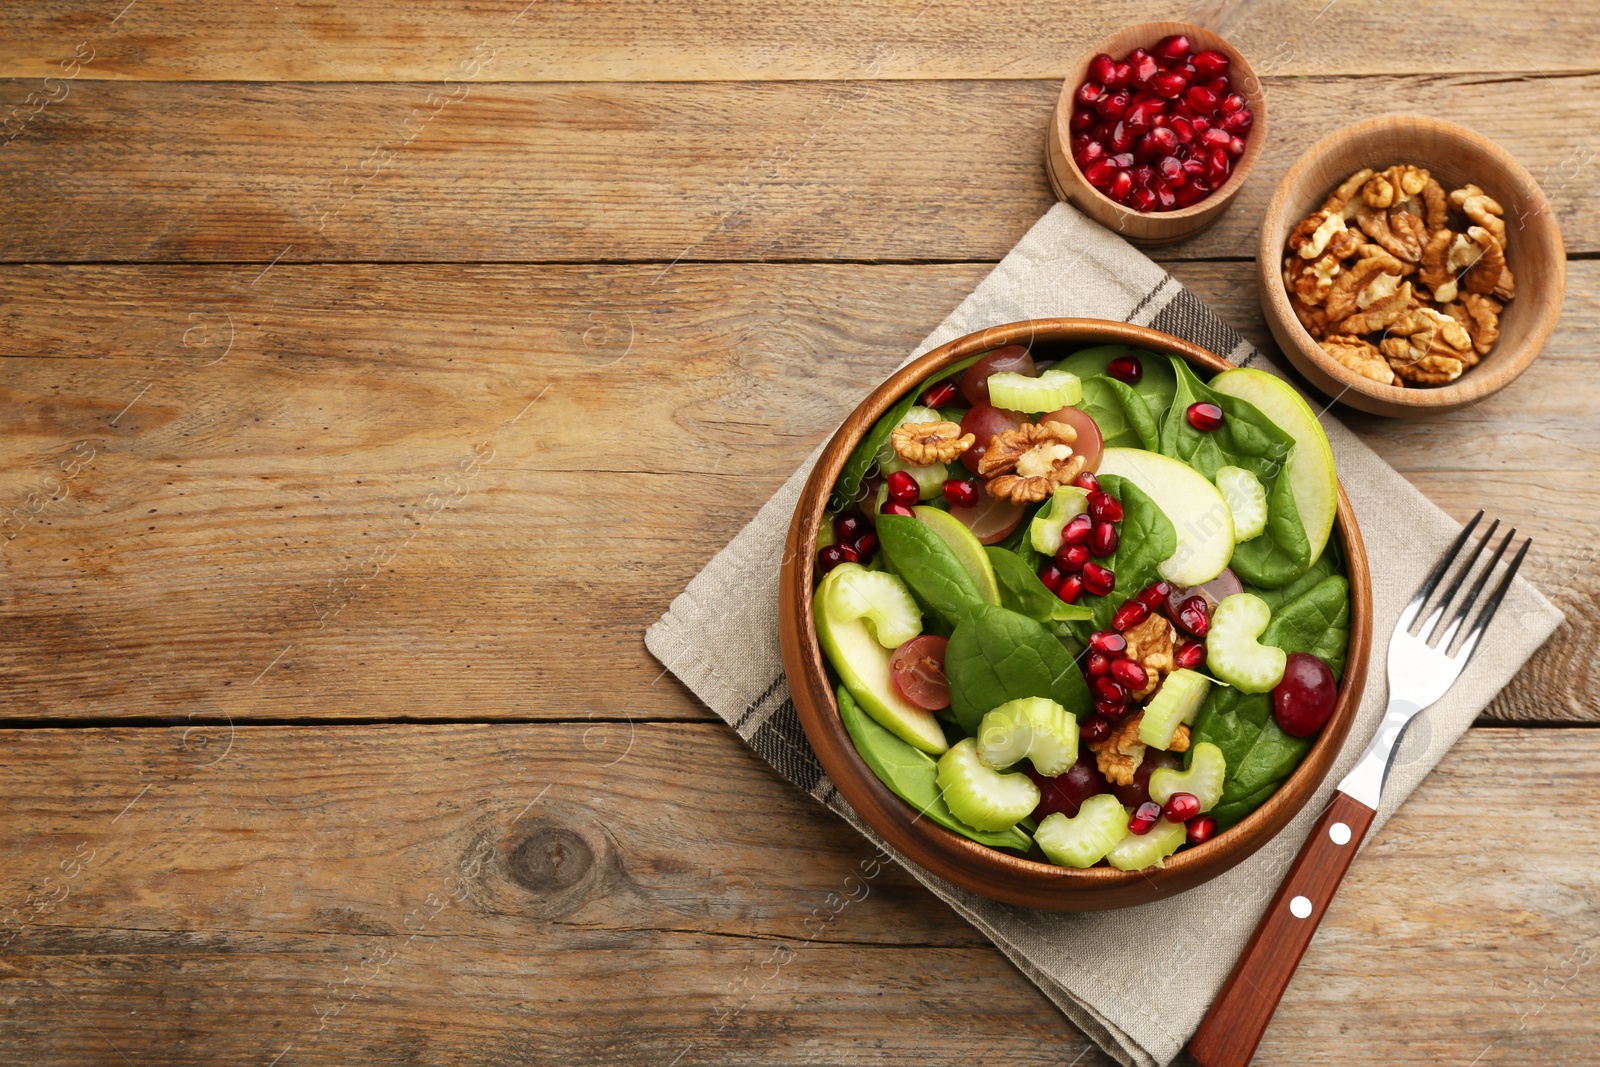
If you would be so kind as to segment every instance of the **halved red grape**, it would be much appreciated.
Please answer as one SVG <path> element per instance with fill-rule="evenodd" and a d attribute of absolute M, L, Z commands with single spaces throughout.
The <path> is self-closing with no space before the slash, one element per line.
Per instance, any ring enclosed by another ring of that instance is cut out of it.
<path fill-rule="evenodd" d="M 993 373 L 1007 372 L 1018 373 L 1031 377 L 1037 375 L 1034 362 L 1027 348 L 1020 345 L 1011 345 L 993 351 L 985 355 L 964 372 L 961 384 L 962 393 L 972 405 L 989 403 L 988 379 Z"/>
<path fill-rule="evenodd" d="M 1111 787 L 1098 769 L 1095 754 L 1085 746 L 1080 751 L 1078 759 L 1064 774 L 1049 778 L 1028 767 L 1026 772 L 1039 788 L 1041 796 L 1040 804 L 1033 813 L 1034 817 L 1041 820 L 1048 814 L 1059 812 L 1069 817 L 1076 817 L 1084 801 L 1093 796 L 1111 792 Z"/>
<path fill-rule="evenodd" d="M 974 475 L 978 474 L 978 466 L 993 437 L 999 434 L 1016 429 L 1025 421 L 1025 415 L 1005 409 L 999 409 L 984 401 L 974 405 L 961 420 L 961 430 L 963 434 L 972 433 L 976 441 L 961 457 L 963 463 Z"/>
<path fill-rule="evenodd" d="M 1150 801 L 1149 788 L 1149 778 L 1154 771 L 1162 767 L 1177 769 L 1181 767 L 1181 758 L 1167 751 L 1147 747 L 1144 756 L 1134 773 L 1133 783 L 1126 785 L 1114 785 L 1111 790 L 1125 806 L 1136 807 Z"/>
<path fill-rule="evenodd" d="M 989 545 L 1005 540 L 1017 528 L 1026 512 L 1026 507 L 984 493 L 976 506 L 969 508 L 953 506 L 949 509 L 951 515 L 966 525 L 982 544 Z"/>
<path fill-rule="evenodd" d="M 1309 737 L 1321 730 L 1331 716 L 1337 699 L 1337 682 L 1330 667 L 1322 659 L 1307 653 L 1291 653 L 1287 658 L 1284 676 L 1272 692 L 1275 721 L 1284 732 L 1294 737 Z"/>
<path fill-rule="evenodd" d="M 1208 611 L 1214 611 L 1217 605 L 1224 598 L 1244 591 L 1241 581 L 1231 569 L 1224 569 L 1217 577 L 1202 585 L 1191 587 L 1174 587 L 1166 599 L 1171 613 L 1176 615 L 1185 601 L 1196 595 L 1203 597 L 1206 602 Z"/>
<path fill-rule="evenodd" d="M 1043 415 L 1037 420 L 1041 423 L 1052 421 L 1069 425 L 1077 432 L 1077 438 L 1071 447 L 1075 453 L 1085 458 L 1085 470 L 1092 472 L 1098 470 L 1103 454 L 1103 438 L 1098 426 L 1090 415 L 1078 408 L 1068 406 Z"/>
<path fill-rule="evenodd" d="M 930 711 L 950 706 L 949 686 L 944 670 L 945 653 L 948 643 L 946 638 L 933 635 L 922 635 L 902 644 L 893 654 L 890 665 L 892 682 L 897 691 L 910 703 Z"/>

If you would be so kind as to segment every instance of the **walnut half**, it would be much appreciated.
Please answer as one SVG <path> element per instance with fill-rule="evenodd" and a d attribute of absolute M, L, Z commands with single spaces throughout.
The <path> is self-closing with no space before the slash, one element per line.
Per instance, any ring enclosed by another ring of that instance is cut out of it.
<path fill-rule="evenodd" d="M 1077 439 L 1076 429 L 1066 424 L 1047 420 L 1041 424 L 1026 424 L 1016 430 L 996 435 L 979 463 L 979 473 L 988 479 L 986 486 L 989 495 L 1019 504 L 1036 503 L 1049 497 L 1058 486 L 1068 484 L 1084 470 L 1084 456 L 1075 454 L 1071 446 Z"/>
<path fill-rule="evenodd" d="M 906 423 L 891 432 L 891 443 L 896 453 L 908 463 L 918 466 L 929 466 L 939 462 L 948 463 L 954 461 L 976 442 L 975 434 L 962 434 L 960 425 L 949 421 Z"/>

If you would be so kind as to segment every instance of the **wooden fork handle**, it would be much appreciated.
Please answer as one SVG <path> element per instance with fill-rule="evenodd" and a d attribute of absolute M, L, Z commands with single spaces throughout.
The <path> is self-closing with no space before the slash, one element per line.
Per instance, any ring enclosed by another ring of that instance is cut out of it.
<path fill-rule="evenodd" d="M 1375 815 L 1374 810 L 1338 791 L 1329 806 L 1316 823 L 1276 895 L 1187 1048 L 1200 1067 L 1243 1067 L 1250 1062 L 1279 1002 Z"/>

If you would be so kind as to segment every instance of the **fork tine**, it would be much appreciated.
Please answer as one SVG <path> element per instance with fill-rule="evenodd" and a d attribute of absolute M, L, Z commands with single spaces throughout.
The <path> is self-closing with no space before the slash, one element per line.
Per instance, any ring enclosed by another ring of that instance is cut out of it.
<path fill-rule="evenodd" d="M 1399 629 L 1408 630 L 1419 610 L 1426 602 L 1447 572 L 1449 567 L 1485 513 L 1481 508 L 1470 522 L 1466 525 L 1408 604 L 1401 618 Z"/>
<path fill-rule="evenodd" d="M 1484 550 L 1492 540 L 1500 524 L 1500 519 L 1495 519 L 1457 574 L 1447 589 L 1434 612 L 1430 615 L 1428 623 L 1419 635 L 1426 642 L 1430 642 L 1444 613 L 1448 610 L 1464 582 L 1476 565 Z"/>
<path fill-rule="evenodd" d="M 1437 646 L 1439 650 L 1447 652 L 1458 630 L 1463 623 L 1516 534 L 1516 529 L 1512 528 L 1501 541 L 1483 572 L 1469 591 L 1459 610 L 1455 613 Z M 1490 539 L 1493 532 L 1492 527 L 1477 551 L 1474 555 L 1473 564 L 1485 545 Z"/>
<path fill-rule="evenodd" d="M 1456 657 L 1464 665 L 1473 653 L 1489 621 L 1493 617 L 1519 569 L 1531 545 L 1531 538 L 1524 542 L 1515 556 L 1501 581 L 1485 604 Z"/>

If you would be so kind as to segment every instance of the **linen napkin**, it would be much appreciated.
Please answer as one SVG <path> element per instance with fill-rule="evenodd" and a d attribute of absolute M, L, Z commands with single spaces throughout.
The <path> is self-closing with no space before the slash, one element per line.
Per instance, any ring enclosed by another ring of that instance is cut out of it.
<path fill-rule="evenodd" d="M 1076 1025 L 1123 1065 L 1153 1067 L 1171 1062 L 1198 1025 L 1315 819 L 1376 728 L 1387 699 L 1384 652 L 1398 614 L 1460 527 L 1326 412 L 1321 415 L 1367 546 L 1371 563 L 1375 645 L 1365 695 L 1345 748 L 1318 794 L 1286 829 L 1251 858 L 1225 875 L 1166 901 L 1111 912 L 1060 914 L 999 904 L 957 888 L 897 856 L 910 873 L 991 939 Z M 808 744 L 789 696 L 779 653 L 776 579 L 790 520 L 815 453 L 692 582 L 646 635 L 647 647 L 785 778 L 827 806 L 881 847 L 883 843 L 836 792 Z M 1280 372 L 1182 285 L 1125 241 L 1064 204 L 1055 205 L 966 300 L 916 348 L 913 357 L 971 331 L 1029 318 L 1080 316 L 1126 321 L 1178 335 L 1241 365 Z M 1528 583 L 1518 578 L 1495 619 L 1493 632 L 1450 693 L 1414 723 L 1397 755 L 1373 831 L 1385 821 L 1562 619 L 1562 614 Z M 863 395 L 878 383 L 862 381 Z"/>

